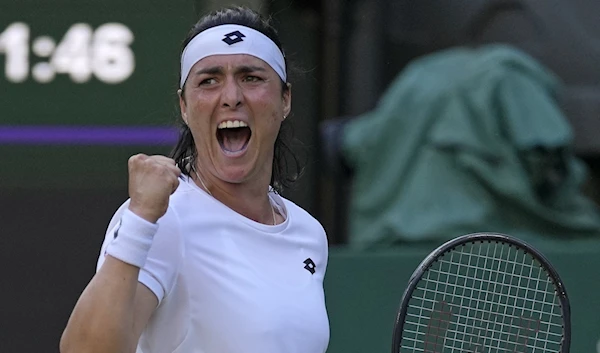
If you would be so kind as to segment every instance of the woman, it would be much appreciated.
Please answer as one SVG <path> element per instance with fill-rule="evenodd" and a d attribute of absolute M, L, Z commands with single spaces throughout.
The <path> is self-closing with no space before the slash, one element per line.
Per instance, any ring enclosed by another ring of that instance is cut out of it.
<path fill-rule="evenodd" d="M 256 13 L 247 8 L 237 7 L 214 12 L 202 18 L 191 31 L 182 51 L 179 99 L 184 128 L 172 157 L 137 155 L 129 159 L 129 199 L 117 211 L 109 225 L 98 263 L 98 271 L 82 294 L 72 313 L 61 340 L 61 352 L 191 352 L 321 353 L 327 349 L 329 329 L 322 284 L 327 262 L 327 240 L 322 226 L 305 211 L 277 194 L 273 187 L 279 188 L 289 180 L 282 155 L 283 142 L 279 131 L 291 108 L 291 86 L 287 81 L 286 62 L 275 30 Z"/>

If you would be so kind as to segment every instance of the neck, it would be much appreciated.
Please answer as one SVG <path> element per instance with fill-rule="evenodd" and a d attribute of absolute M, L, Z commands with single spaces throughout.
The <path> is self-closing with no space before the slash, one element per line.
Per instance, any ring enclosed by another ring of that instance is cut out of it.
<path fill-rule="evenodd" d="M 192 173 L 192 177 L 196 185 L 207 191 L 210 195 L 236 212 L 248 218 L 260 223 L 271 225 L 278 222 L 277 215 L 274 223 L 274 210 L 268 196 L 269 180 L 259 180 L 253 183 L 249 182 L 239 183 L 229 183 L 216 178 L 212 178 L 198 170 L 197 173 Z"/>

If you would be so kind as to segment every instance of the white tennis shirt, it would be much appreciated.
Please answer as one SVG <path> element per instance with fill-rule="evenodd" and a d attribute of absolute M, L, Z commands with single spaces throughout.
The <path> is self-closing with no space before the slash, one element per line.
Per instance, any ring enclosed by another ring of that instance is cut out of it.
<path fill-rule="evenodd" d="M 299 206 L 271 192 L 270 200 L 286 218 L 283 223 L 273 226 L 257 223 L 235 212 L 206 193 L 187 177 L 183 177 L 177 190 L 171 197 L 168 211 L 158 222 L 159 226 L 145 266 L 140 272 L 139 281 L 149 288 L 159 299 L 159 305 L 151 317 L 140 339 L 137 352 L 151 353 L 322 353 L 326 351 L 329 339 L 329 325 L 323 289 L 323 283 L 328 257 L 327 239 L 323 227 Z M 102 265 L 106 248 L 111 241 L 122 212 L 127 206 L 127 201 L 115 214 L 109 225 L 98 263 L 98 269 Z"/>

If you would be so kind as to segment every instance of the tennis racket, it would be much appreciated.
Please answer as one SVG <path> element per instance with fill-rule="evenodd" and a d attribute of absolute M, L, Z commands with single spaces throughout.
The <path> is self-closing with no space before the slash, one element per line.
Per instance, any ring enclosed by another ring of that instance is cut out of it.
<path fill-rule="evenodd" d="M 557 272 L 540 252 L 518 239 L 506 235 L 493 233 L 479 233 L 461 236 L 445 243 L 428 255 L 414 272 L 404 293 L 394 327 L 392 353 L 422 352 L 427 353 L 497 353 L 568 353 L 570 346 L 570 308 L 566 290 Z"/>

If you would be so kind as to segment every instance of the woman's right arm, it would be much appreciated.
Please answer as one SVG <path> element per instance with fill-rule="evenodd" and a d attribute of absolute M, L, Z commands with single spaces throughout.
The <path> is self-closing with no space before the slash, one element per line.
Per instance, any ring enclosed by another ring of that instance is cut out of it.
<path fill-rule="evenodd" d="M 90 282 L 81 295 L 72 313 L 60 342 L 60 353 L 101 353 L 108 352 L 131 353 L 135 352 L 138 340 L 151 315 L 158 303 L 156 296 L 145 286 L 138 282 L 139 268 L 107 255 L 103 265 Z"/>
<path fill-rule="evenodd" d="M 60 353 L 131 353 L 135 352 L 139 338 L 160 299 L 149 288 L 139 282 L 140 269 L 144 261 L 140 259 L 140 255 L 147 255 L 148 250 L 138 251 L 140 238 L 125 238 L 121 235 L 118 239 L 115 233 L 116 242 L 127 245 L 119 248 L 109 249 L 103 264 L 82 293 L 71 315 L 61 338 L 60 345 Z M 180 172 L 173 160 L 163 156 L 153 156 L 137 155 L 130 158 L 128 165 L 130 202 L 128 208 L 134 215 L 131 219 L 138 217 L 154 225 L 166 213 L 170 195 L 177 189 Z M 126 256 L 136 261 L 124 261 Z"/>

